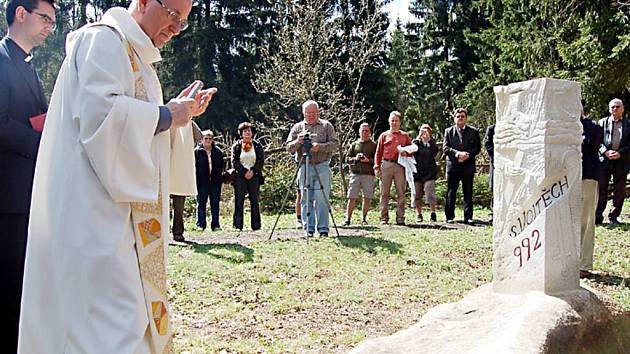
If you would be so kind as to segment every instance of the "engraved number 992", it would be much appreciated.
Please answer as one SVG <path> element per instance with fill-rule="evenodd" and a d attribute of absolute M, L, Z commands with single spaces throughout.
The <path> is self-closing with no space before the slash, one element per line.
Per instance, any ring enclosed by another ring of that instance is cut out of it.
<path fill-rule="evenodd" d="M 530 260 L 532 253 L 539 249 L 542 245 L 540 238 L 540 232 L 537 230 L 533 230 L 531 235 L 532 242 L 528 236 L 521 240 L 520 245 L 514 248 L 513 252 L 514 256 L 519 257 L 519 268 L 523 266 L 523 264 Z M 534 244 L 532 245 L 533 240 Z"/>

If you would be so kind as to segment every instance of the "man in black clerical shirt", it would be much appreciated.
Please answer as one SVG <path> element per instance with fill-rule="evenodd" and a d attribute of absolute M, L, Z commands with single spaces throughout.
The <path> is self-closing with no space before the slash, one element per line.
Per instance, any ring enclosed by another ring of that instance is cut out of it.
<path fill-rule="evenodd" d="M 5 353 L 16 353 L 17 344 L 22 282 L 32 184 L 42 127 L 48 107 L 41 83 L 33 65 L 31 52 L 35 47 L 40 46 L 55 27 L 55 0 L 9 0 L 5 3 L 8 34 L 0 42 L 0 172 L 0 241 L 3 247 L 3 254 L 0 263 L 0 304 L 4 311 L 7 328 L 0 339 Z"/>

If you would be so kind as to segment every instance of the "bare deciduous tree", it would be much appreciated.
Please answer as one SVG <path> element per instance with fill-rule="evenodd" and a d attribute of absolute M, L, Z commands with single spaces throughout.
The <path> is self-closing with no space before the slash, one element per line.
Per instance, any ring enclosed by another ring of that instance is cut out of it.
<path fill-rule="evenodd" d="M 274 46 L 263 50 L 263 66 L 255 73 L 254 86 L 258 91 L 272 94 L 272 102 L 282 109 L 298 106 L 307 99 L 317 100 L 322 106 L 322 118 L 329 120 L 335 125 L 339 140 L 339 161 L 343 163 L 348 144 L 355 138 L 356 133 L 353 128 L 361 121 L 370 110 L 364 103 L 361 87 L 367 69 L 374 64 L 376 57 L 383 51 L 385 44 L 385 20 L 380 1 L 360 0 L 349 11 L 341 13 L 335 10 L 331 3 L 319 0 L 304 0 L 300 1 L 284 0 L 281 5 L 283 22 L 276 36 Z M 273 126 L 268 128 L 276 131 L 275 135 L 281 132 L 285 134 L 292 121 L 289 117 L 283 116 L 271 107 L 266 108 L 270 110 L 268 115 Z M 345 196 L 347 186 L 344 169 L 340 168 L 343 184 L 342 188 Z M 352 22 L 352 26 L 344 25 Z"/>

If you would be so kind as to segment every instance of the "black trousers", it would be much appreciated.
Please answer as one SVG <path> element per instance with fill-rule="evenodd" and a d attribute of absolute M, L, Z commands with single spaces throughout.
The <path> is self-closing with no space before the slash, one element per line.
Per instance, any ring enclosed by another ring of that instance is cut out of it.
<path fill-rule="evenodd" d="M 251 226 L 252 230 L 257 230 L 261 228 L 261 221 L 259 205 L 260 185 L 258 176 L 254 176 L 251 180 L 246 180 L 242 175 L 237 175 L 234 182 L 235 205 L 234 208 L 233 224 L 234 228 L 242 230 L 243 226 L 243 219 L 245 195 L 248 194 L 251 208 Z"/>
<path fill-rule="evenodd" d="M 0 303 L 4 311 L 6 324 L 5 329 L 0 337 L 1 345 L 3 353 L 16 353 L 19 325 L 21 299 L 28 226 L 28 214 L 10 214 L 0 213 L 0 242 L 2 242 L 2 249 L 3 253 L 0 259 L 0 295 Z"/>
<path fill-rule="evenodd" d="M 464 221 L 473 219 L 473 202 L 472 204 L 473 188 L 474 172 L 470 173 L 461 172 L 457 171 L 458 172 L 447 172 L 447 193 L 445 205 L 445 216 L 447 220 L 453 220 L 455 216 L 455 207 L 457 190 L 461 181 L 463 190 L 464 204 Z"/>
<path fill-rule="evenodd" d="M 184 210 L 185 201 L 186 197 L 177 195 L 170 195 L 173 205 L 173 218 L 172 235 L 183 236 L 184 230 L 183 214 Z"/>
<path fill-rule="evenodd" d="M 625 196 L 625 186 L 627 178 L 627 171 L 616 171 L 612 168 L 602 167 L 599 180 L 598 182 L 599 192 L 598 202 L 596 212 L 596 219 L 603 220 L 603 213 L 606 207 L 608 194 L 608 186 L 612 176 L 613 184 L 613 198 L 612 205 L 613 207 L 608 214 L 608 219 L 613 219 L 620 216 Z"/>

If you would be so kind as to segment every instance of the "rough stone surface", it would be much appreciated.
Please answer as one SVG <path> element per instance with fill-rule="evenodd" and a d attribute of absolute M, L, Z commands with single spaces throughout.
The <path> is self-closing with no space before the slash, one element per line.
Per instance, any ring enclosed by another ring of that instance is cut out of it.
<path fill-rule="evenodd" d="M 554 296 L 548 296 L 538 290 L 519 295 L 493 292 L 491 283 L 471 291 L 462 301 L 434 307 L 414 326 L 386 337 L 366 340 L 349 353 L 355 354 L 438 353 L 490 353 L 521 354 L 530 353 L 605 354 L 630 353 L 630 313 L 621 309 L 604 295 L 582 288 Z"/>
<path fill-rule="evenodd" d="M 495 291 L 517 294 L 535 290 L 551 294 L 577 289 L 579 285 L 579 267 L 581 200 L 581 138 L 582 129 L 579 119 L 580 85 L 576 82 L 551 79 L 538 79 L 494 88 L 496 99 L 496 124 L 494 140 L 495 151 L 494 166 L 494 187 L 493 282 Z"/>

